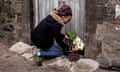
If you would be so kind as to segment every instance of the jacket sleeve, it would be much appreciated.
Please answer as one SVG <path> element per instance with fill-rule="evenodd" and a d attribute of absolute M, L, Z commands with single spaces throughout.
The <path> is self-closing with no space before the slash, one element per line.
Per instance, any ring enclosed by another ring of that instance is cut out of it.
<path fill-rule="evenodd" d="M 59 44 L 61 48 L 62 46 L 63 50 L 65 50 L 69 48 L 69 46 L 63 42 L 64 36 L 66 35 L 61 34 L 61 31 L 62 25 L 56 24 L 52 27 L 52 31 L 54 35 L 55 39 L 58 44 L 58 46 Z"/>

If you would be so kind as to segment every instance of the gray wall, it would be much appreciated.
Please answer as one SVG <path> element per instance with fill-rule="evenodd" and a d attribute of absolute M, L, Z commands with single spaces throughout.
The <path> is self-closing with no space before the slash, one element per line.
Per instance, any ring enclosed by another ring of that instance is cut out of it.
<path fill-rule="evenodd" d="M 0 14 L 0 43 L 7 45 L 5 46 L 10 46 L 19 41 L 23 41 L 23 42 L 31 44 L 30 43 L 30 19 L 29 21 L 30 17 L 29 11 L 30 9 L 29 4 L 29 0 L 7 0 L 3 1 L 5 0 L 0 0 L 0 9 L 1 7 Z M 10 25 L 14 26 L 13 27 L 13 28 L 9 26 Z"/>
<path fill-rule="evenodd" d="M 70 23 L 69 21 L 69 24 L 65 25 L 62 31 L 64 33 L 70 31 L 78 32 L 76 33 L 82 38 L 83 38 L 84 28 L 84 22 L 85 18 L 84 20 L 85 11 L 84 13 L 85 9 L 84 11 L 85 7 L 84 9 L 85 5 L 85 0 L 34 0 L 34 7 L 35 11 L 34 9 L 35 13 L 35 28 L 37 26 L 39 21 L 40 21 L 45 17 L 48 15 L 51 10 L 51 9 L 56 8 L 58 8 L 60 6 L 58 2 L 61 1 L 65 1 L 66 3 L 67 4 L 71 6 L 73 13 L 73 17 Z"/>

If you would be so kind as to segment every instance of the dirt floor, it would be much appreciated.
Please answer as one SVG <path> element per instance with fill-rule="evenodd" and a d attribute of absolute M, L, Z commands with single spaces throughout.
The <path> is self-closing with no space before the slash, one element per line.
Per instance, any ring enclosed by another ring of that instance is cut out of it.
<path fill-rule="evenodd" d="M 17 55 L 14 53 L 12 53 L 8 51 L 10 49 L 8 47 L 2 44 L 0 44 L 0 72 L 48 72 L 49 69 L 49 72 L 68 72 L 64 70 L 58 70 L 57 68 L 53 67 L 47 67 L 47 69 L 45 68 L 46 69 L 37 66 L 33 63 L 35 62 L 30 62 L 26 60 L 18 55 Z M 97 72 L 116 72 L 114 71 L 108 71 L 99 69 Z"/>
<path fill-rule="evenodd" d="M 13 53 L 11 53 L 8 51 L 8 47 L 4 46 L 5 45 L 0 44 L 0 72 L 41 72 L 39 68 L 40 67 L 38 67 L 34 64 L 31 62 L 26 61 L 24 58 L 22 58 L 19 56 Z"/>

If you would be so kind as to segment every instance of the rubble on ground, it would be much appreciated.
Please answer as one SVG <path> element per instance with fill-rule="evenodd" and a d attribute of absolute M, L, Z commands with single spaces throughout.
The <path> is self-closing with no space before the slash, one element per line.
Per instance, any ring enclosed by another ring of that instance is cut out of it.
<path fill-rule="evenodd" d="M 45 72 L 46 68 L 48 69 L 48 67 L 50 67 L 49 70 L 51 68 L 55 68 L 57 70 L 63 70 L 63 72 L 67 71 L 66 72 L 69 70 L 69 72 L 91 72 L 96 71 L 99 67 L 99 63 L 97 61 L 90 59 L 80 58 L 80 55 L 79 57 L 77 53 L 77 57 L 76 54 L 73 54 L 70 61 L 68 58 L 69 57 L 62 56 L 64 57 L 60 57 L 56 58 L 51 60 L 53 61 L 49 60 L 43 62 L 43 66 L 42 67 Z M 32 57 L 31 52 L 33 46 L 31 46 L 22 42 L 19 42 L 15 44 L 8 50 L 15 53 L 19 55 L 19 56 L 24 58 L 28 60 L 29 61 L 33 62 L 31 58 Z"/>

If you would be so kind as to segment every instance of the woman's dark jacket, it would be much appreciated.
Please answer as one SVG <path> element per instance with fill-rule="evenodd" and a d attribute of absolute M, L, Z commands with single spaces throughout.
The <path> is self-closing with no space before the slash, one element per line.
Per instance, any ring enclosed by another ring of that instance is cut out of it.
<path fill-rule="evenodd" d="M 63 25 L 61 24 L 50 15 L 47 16 L 47 17 L 40 22 L 36 28 L 32 31 L 31 36 L 32 42 L 39 48 L 45 50 L 49 49 L 54 43 L 54 40 L 56 40 L 57 44 L 62 48 L 63 48 L 64 51 L 67 47 L 67 49 L 70 47 L 63 42 L 64 36 L 64 35 L 60 33 Z"/>

